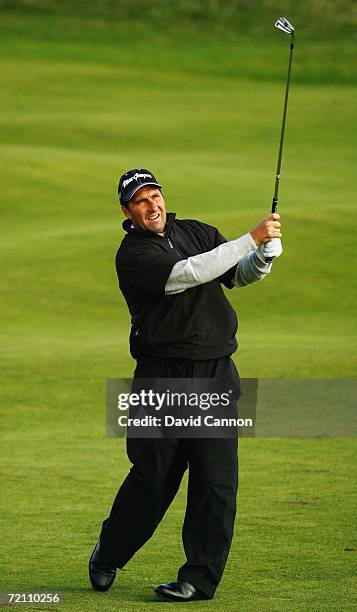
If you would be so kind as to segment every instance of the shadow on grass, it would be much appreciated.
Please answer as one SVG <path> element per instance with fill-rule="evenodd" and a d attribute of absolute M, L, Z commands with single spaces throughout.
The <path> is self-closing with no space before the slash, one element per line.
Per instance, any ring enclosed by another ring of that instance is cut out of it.
<path fill-rule="evenodd" d="M 57 588 L 58 591 L 64 594 L 69 593 L 72 595 L 78 594 L 80 596 L 85 594 L 93 597 L 96 602 L 102 598 L 103 598 L 103 605 L 105 601 L 110 602 L 114 601 L 123 603 L 128 602 L 136 602 L 139 604 L 140 602 L 149 603 L 160 603 L 153 592 L 154 585 L 151 589 L 153 593 L 150 593 L 150 588 L 140 589 L 118 584 L 109 591 L 105 592 L 99 592 L 93 591 L 90 586 L 77 588 L 79 587 L 68 588 L 70 587 Z"/>
<path fill-rule="evenodd" d="M 66 604 L 65 594 L 69 594 L 73 597 L 86 597 L 87 595 L 91 597 L 94 605 L 101 601 L 109 610 L 110 603 L 111 604 L 126 606 L 125 604 L 135 604 L 139 607 L 140 603 L 147 604 L 163 604 L 168 603 L 159 600 L 153 592 L 154 586 L 142 588 L 132 587 L 118 584 L 118 585 L 107 592 L 95 592 L 90 587 L 74 588 L 64 588 L 56 589 L 64 595 L 64 603 Z M 204 605 L 206 606 L 213 603 L 213 600 L 201 600 L 198 605 Z"/>

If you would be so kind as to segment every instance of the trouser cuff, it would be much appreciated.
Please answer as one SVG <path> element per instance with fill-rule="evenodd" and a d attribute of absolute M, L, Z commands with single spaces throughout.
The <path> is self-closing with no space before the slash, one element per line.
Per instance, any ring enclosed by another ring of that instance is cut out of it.
<path fill-rule="evenodd" d="M 177 578 L 180 582 L 180 580 L 185 581 L 191 584 L 197 589 L 206 595 L 208 599 L 213 599 L 217 585 L 214 585 L 210 579 L 203 573 L 198 571 L 192 570 L 186 570 L 179 573 Z"/>

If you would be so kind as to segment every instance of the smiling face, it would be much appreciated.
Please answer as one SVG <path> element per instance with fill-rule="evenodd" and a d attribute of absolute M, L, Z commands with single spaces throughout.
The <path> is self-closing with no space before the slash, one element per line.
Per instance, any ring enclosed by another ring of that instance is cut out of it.
<path fill-rule="evenodd" d="M 137 191 L 129 202 L 127 206 L 121 206 L 126 217 L 131 220 L 135 228 L 142 231 L 150 231 L 156 233 L 163 233 L 166 223 L 166 212 L 164 199 L 160 190 L 153 186 L 144 186 Z"/>

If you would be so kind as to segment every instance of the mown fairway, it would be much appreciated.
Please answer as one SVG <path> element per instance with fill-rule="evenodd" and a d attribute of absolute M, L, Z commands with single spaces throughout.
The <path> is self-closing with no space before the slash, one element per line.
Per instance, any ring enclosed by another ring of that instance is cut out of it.
<path fill-rule="evenodd" d="M 121 215 L 116 196 L 116 179 L 127 167 L 144 166 L 155 172 L 163 184 L 167 207 L 181 217 L 197 218 L 217 226 L 230 239 L 251 230 L 270 208 L 277 151 L 288 48 L 283 41 L 245 41 L 188 37 L 186 44 L 177 38 L 153 37 L 138 27 L 131 47 L 127 30 L 116 40 L 109 25 L 97 24 L 77 31 L 74 22 L 33 21 L 14 15 L 3 20 L 0 134 L 2 209 L 2 298 L 1 307 L 3 364 L 2 509 L 1 590 L 64 591 L 64 610 L 158 610 L 151 588 L 159 582 L 173 579 L 183 556 L 179 537 L 185 502 L 184 486 L 151 542 L 124 568 L 110 594 L 93 594 L 87 585 L 87 560 L 116 490 L 129 467 L 123 443 L 105 437 L 105 378 L 130 376 L 134 368 L 128 352 L 129 315 L 117 287 L 113 256 L 122 237 Z M 259 285 L 229 293 L 240 319 L 239 350 L 235 357 L 241 376 L 276 378 L 348 378 L 356 375 L 356 276 L 354 260 L 356 237 L 356 89 L 351 76 L 352 55 L 349 46 L 307 43 L 297 48 L 296 80 L 292 83 L 280 197 L 285 250 L 269 278 Z M 193 606 L 197 610 L 353 610 L 352 577 L 356 546 L 351 532 L 356 452 L 353 440 L 242 440 L 239 511 L 232 553 L 216 600 Z"/>

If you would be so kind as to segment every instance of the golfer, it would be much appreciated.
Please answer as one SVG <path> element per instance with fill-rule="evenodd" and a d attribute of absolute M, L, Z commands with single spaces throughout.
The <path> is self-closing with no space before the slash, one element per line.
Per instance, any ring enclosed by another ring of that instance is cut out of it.
<path fill-rule="evenodd" d="M 137 360 L 134 378 L 227 378 L 239 388 L 239 377 L 231 357 L 236 350 L 237 317 L 221 287 L 243 287 L 264 278 L 273 266 L 264 259 L 277 257 L 282 253 L 279 214 L 270 214 L 251 231 L 228 243 L 216 228 L 195 220 L 178 220 L 174 213 L 167 213 L 161 185 L 149 170 L 133 168 L 120 177 L 118 192 L 125 219 L 123 226 L 126 233 L 117 253 L 116 266 L 120 286 L 132 318 L 130 341 L 131 355 Z M 131 558 L 151 537 L 177 492 L 186 468 L 189 472 L 187 504 L 182 533 L 186 561 L 179 569 L 176 581 L 161 584 L 155 588 L 156 595 L 163 601 L 183 602 L 213 598 L 223 573 L 233 536 L 238 479 L 237 438 L 157 438 L 153 439 L 127 438 L 127 451 L 132 467 L 116 496 L 109 517 L 104 521 L 98 542 L 89 561 L 89 574 L 93 589 L 107 591 L 114 581 L 117 568 L 123 568 Z"/>

